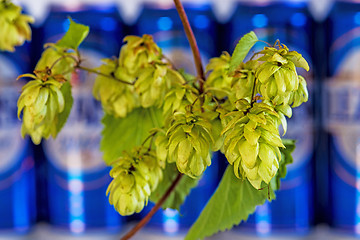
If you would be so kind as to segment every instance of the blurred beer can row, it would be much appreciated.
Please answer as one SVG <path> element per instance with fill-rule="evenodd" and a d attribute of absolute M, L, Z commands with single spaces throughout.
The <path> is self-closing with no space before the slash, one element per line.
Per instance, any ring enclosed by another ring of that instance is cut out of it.
<path fill-rule="evenodd" d="M 221 1 L 200 0 L 183 2 L 200 49 L 203 62 L 220 55 L 224 49 L 231 54 L 242 35 L 253 30 L 260 40 L 274 44 L 277 38 L 290 49 L 300 52 L 310 64 L 310 72 L 298 72 L 308 80 L 309 100 L 307 104 L 295 109 L 285 137 L 295 139 L 294 163 L 289 166 L 287 176 L 282 182 L 276 200 L 258 207 L 249 219 L 232 230 L 232 239 L 241 239 L 244 235 L 252 237 L 269 237 L 286 236 L 290 239 L 310 236 L 317 224 L 329 224 L 331 231 L 348 236 L 360 236 L 360 178 L 358 162 L 360 147 L 360 100 L 359 64 L 360 34 L 360 4 L 355 1 L 336 1 L 332 4 L 325 1 L 318 7 L 320 1 L 288 0 Z M 80 48 L 88 68 L 100 66 L 102 58 L 118 56 L 123 37 L 127 35 L 152 34 L 157 43 L 176 66 L 194 74 L 195 70 L 191 51 L 180 20 L 172 1 L 163 0 L 159 1 L 142 0 L 132 1 L 54 1 L 22 1 L 25 11 L 35 16 L 37 20 L 33 29 L 33 41 L 17 48 L 15 53 L 0 53 L 0 156 L 0 233 L 27 233 L 38 223 L 45 222 L 55 229 L 61 229 L 73 234 L 79 234 L 97 230 L 111 234 L 124 232 L 128 225 L 138 220 L 148 212 L 153 204 L 149 203 L 143 213 L 130 217 L 121 217 L 108 202 L 105 192 L 111 179 L 108 175 L 109 169 L 102 160 L 102 154 L 99 149 L 102 128 L 101 121 L 103 114 L 101 106 L 92 96 L 92 86 L 95 76 L 79 71 L 73 74 L 71 82 L 73 87 L 74 105 L 68 121 L 57 138 L 44 141 L 38 146 L 34 146 L 28 138 L 22 139 L 20 133 L 21 123 L 17 118 L 16 102 L 20 93 L 21 83 L 14 80 L 22 73 L 31 72 L 40 56 L 45 43 L 57 41 L 69 27 L 69 17 L 76 21 L 90 26 L 90 34 Z M 225 157 L 220 153 L 214 153 L 212 164 L 206 171 L 198 186 L 191 191 L 180 211 L 168 209 L 158 211 L 145 229 L 150 235 L 171 237 L 182 236 L 196 219 L 215 189 L 227 164 Z M 267 45 L 259 42 L 251 51 L 257 51 Z M 327 16 L 324 9 L 329 9 Z"/>

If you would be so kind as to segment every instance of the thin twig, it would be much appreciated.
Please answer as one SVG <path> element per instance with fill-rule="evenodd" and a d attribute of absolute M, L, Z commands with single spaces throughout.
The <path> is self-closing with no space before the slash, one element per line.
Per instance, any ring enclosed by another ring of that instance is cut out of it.
<path fill-rule="evenodd" d="M 190 25 L 186 14 L 182 4 L 180 0 L 174 0 L 175 5 L 181 20 L 188 40 L 192 51 L 195 64 L 198 78 L 202 80 L 199 81 L 200 91 L 201 94 L 203 91 L 203 87 L 205 79 L 205 77 L 203 67 L 199 50 L 196 40 Z"/>
<path fill-rule="evenodd" d="M 134 235 L 144 226 L 149 222 L 151 218 L 159 209 L 165 201 L 170 195 L 171 193 L 175 188 L 181 179 L 183 175 L 184 174 L 179 173 L 175 180 L 173 181 L 171 185 L 166 192 L 162 197 L 151 210 L 139 223 L 124 236 L 120 239 L 123 240 L 127 240 L 131 238 Z"/>
<path fill-rule="evenodd" d="M 94 69 L 88 68 L 83 66 L 77 65 L 79 66 L 75 66 L 75 68 L 79 69 L 92 73 L 106 77 L 115 79 L 116 80 L 122 83 L 130 85 L 134 85 L 134 83 L 128 82 L 117 78 L 111 75 L 108 75 L 100 72 Z"/>

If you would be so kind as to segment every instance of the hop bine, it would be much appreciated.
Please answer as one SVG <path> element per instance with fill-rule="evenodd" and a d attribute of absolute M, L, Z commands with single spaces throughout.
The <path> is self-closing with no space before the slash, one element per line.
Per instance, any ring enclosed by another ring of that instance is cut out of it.
<path fill-rule="evenodd" d="M 34 19 L 27 15 L 21 14 L 21 7 L 17 6 L 9 1 L 7 0 L 0 0 L 0 50 L 13 51 L 15 46 L 19 46 L 23 44 L 25 40 L 31 40 L 31 29 L 28 23 L 33 23 Z"/>
<path fill-rule="evenodd" d="M 21 131 L 23 137 L 27 134 L 29 134 L 35 144 L 40 144 L 42 137 L 47 138 L 51 135 L 56 138 L 57 132 L 56 126 L 58 114 L 64 110 L 65 103 L 63 94 L 61 90 L 62 85 L 65 80 L 62 75 L 49 75 L 45 72 L 41 71 L 34 71 L 35 75 L 31 74 L 25 74 L 18 77 L 29 77 L 35 79 L 30 81 L 22 87 L 22 92 L 18 100 L 18 119 L 22 111 L 23 113 L 23 121 Z"/>
<path fill-rule="evenodd" d="M 121 215 L 125 216 L 140 212 L 147 204 L 151 192 L 155 190 L 159 182 L 162 178 L 162 162 L 158 161 L 154 152 L 143 147 L 139 147 L 133 149 L 130 153 L 124 152 L 122 157 L 119 158 L 110 172 L 110 175 L 113 179 L 109 185 L 107 191 L 107 195 L 109 195 L 109 201 Z"/>

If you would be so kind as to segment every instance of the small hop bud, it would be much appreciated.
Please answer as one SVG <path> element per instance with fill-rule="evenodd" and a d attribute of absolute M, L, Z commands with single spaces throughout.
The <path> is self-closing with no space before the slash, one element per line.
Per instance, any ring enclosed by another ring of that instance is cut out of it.
<path fill-rule="evenodd" d="M 199 177 L 211 163 L 211 156 L 210 151 L 214 141 L 211 131 L 212 131 L 212 127 L 209 121 L 201 116 L 189 113 L 176 112 L 170 127 L 167 132 L 167 136 L 169 140 L 168 148 L 169 162 L 175 162 L 179 171 L 193 178 Z"/>
<path fill-rule="evenodd" d="M 118 159 L 110 172 L 110 175 L 113 179 L 109 185 L 106 193 L 109 197 L 109 201 L 122 216 L 132 215 L 134 212 L 138 213 L 147 205 L 149 196 L 156 188 L 163 175 L 161 167 L 153 151 L 149 151 L 142 147 L 134 148 L 130 153 L 124 152 L 123 156 Z"/>
<path fill-rule="evenodd" d="M 279 116 L 272 106 L 262 103 L 254 103 L 253 107 L 245 107 L 246 111 L 238 111 L 234 112 L 230 115 L 232 119 L 227 124 L 222 133 L 225 137 L 224 142 L 224 147 L 225 155 L 230 164 L 234 165 L 234 172 L 237 178 L 247 178 L 256 189 L 260 189 L 262 181 L 268 184 L 275 175 L 279 167 L 279 162 L 281 158 L 279 147 L 284 147 L 280 138 L 278 130 Z"/>
<path fill-rule="evenodd" d="M 27 15 L 21 14 L 21 7 L 18 6 L 6 0 L 1 0 L 0 3 L 0 50 L 13 51 L 15 46 L 19 46 L 23 44 L 25 40 L 31 40 L 31 29 L 28 23 L 33 23 L 34 19 Z"/>
<path fill-rule="evenodd" d="M 100 101 L 104 110 L 104 111 L 117 117 L 124 117 L 135 108 L 138 107 L 138 96 L 135 92 L 133 86 L 125 84 L 111 77 L 107 77 L 103 75 L 98 75 L 95 80 L 93 91 L 94 98 Z M 131 77 L 127 79 L 122 70 L 117 64 L 117 60 L 107 59 L 103 59 L 103 64 L 97 69 L 103 74 L 116 77 L 124 81 L 131 82 Z"/>
<path fill-rule="evenodd" d="M 58 76 L 52 76 L 42 77 L 37 73 L 36 75 L 28 74 L 22 75 L 19 77 L 30 77 L 34 79 L 30 81 L 22 88 L 22 92 L 18 100 L 18 119 L 23 111 L 23 121 L 21 131 L 23 137 L 27 134 L 31 135 L 32 141 L 36 144 L 40 144 L 42 137 L 47 138 L 51 135 L 56 138 L 57 132 L 56 126 L 58 114 L 64 110 L 65 103 L 63 94 L 61 91 L 61 87 L 63 83 L 58 81 L 64 79 Z"/>

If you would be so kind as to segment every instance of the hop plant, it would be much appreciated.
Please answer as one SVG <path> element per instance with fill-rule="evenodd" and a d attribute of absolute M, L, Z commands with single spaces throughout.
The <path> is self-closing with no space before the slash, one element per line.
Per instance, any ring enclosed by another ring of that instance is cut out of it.
<path fill-rule="evenodd" d="M 27 15 L 21 14 L 21 7 L 14 4 L 7 0 L 0 0 L 0 50 L 13 51 L 15 50 L 14 46 L 19 46 L 23 44 L 25 40 L 31 40 L 31 29 L 28 23 L 33 23 L 34 19 Z"/>
<path fill-rule="evenodd" d="M 135 147 L 130 153 L 124 152 L 123 156 L 118 159 L 110 172 L 110 175 L 113 179 L 109 185 L 106 194 L 109 195 L 109 201 L 121 215 L 125 216 L 140 212 L 147 204 L 151 192 L 155 190 L 159 182 L 162 178 L 162 167 L 153 152 L 143 147 Z"/>
<path fill-rule="evenodd" d="M 29 77 L 35 79 L 30 81 L 22 87 L 22 92 L 18 100 L 18 119 L 23 111 L 23 121 L 21 131 L 23 137 L 27 134 L 31 135 L 32 141 L 36 144 L 40 144 L 42 137 L 48 138 L 51 134 L 54 138 L 57 134 L 56 125 L 58 114 L 64 110 L 64 97 L 61 91 L 61 87 L 65 79 L 60 75 L 50 75 L 50 76 L 43 72 L 35 72 L 35 75 L 31 74 L 24 74 L 19 77 Z"/>
<path fill-rule="evenodd" d="M 211 146 L 214 141 L 211 132 L 212 127 L 208 120 L 201 116 L 190 112 L 184 113 L 180 112 L 176 112 L 170 127 L 167 132 L 167 136 L 169 140 L 168 148 L 169 162 L 175 162 L 179 171 L 193 178 L 199 177 L 211 163 L 211 153 L 210 155 Z"/>
<path fill-rule="evenodd" d="M 299 78 L 295 67 L 300 67 L 309 70 L 309 67 L 305 59 L 298 53 L 294 51 L 289 51 L 286 45 L 278 43 L 278 49 L 274 47 L 267 47 L 258 54 L 263 55 L 256 61 L 263 62 L 256 70 L 255 76 L 259 81 L 257 88 L 260 94 L 267 99 L 271 100 L 275 104 L 288 104 L 292 92 L 297 90 L 299 86 Z"/>
<path fill-rule="evenodd" d="M 279 162 L 281 158 L 279 147 L 284 147 L 280 138 L 278 130 L 279 116 L 272 106 L 262 103 L 256 103 L 252 106 L 247 100 L 243 99 L 237 103 L 238 110 L 229 114 L 232 118 L 223 130 L 222 134 L 225 136 L 224 145 L 225 156 L 230 164 L 234 165 L 234 173 L 239 178 L 247 178 L 255 188 L 260 189 L 263 180 L 267 185 L 275 175 L 279 167 Z"/>
<path fill-rule="evenodd" d="M 121 78 L 122 80 L 130 83 L 131 79 L 125 77 L 122 73 L 121 68 L 119 68 L 117 60 L 107 59 L 103 59 L 103 63 L 98 69 L 102 74 L 96 77 L 93 89 L 93 95 L 97 100 L 101 101 L 104 110 L 108 113 L 113 115 L 117 117 L 124 117 L 136 107 L 139 106 L 138 100 L 138 96 L 135 92 L 133 86 L 122 83 L 113 77 Z"/>

